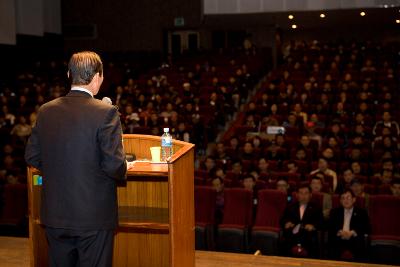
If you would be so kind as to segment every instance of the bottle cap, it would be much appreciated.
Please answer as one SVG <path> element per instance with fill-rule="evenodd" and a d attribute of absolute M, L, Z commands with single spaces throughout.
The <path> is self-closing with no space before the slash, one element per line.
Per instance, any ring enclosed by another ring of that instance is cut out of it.
<path fill-rule="evenodd" d="M 163 128 L 164 132 L 168 133 L 169 132 L 169 128 L 164 128 L 164 130 Z"/>

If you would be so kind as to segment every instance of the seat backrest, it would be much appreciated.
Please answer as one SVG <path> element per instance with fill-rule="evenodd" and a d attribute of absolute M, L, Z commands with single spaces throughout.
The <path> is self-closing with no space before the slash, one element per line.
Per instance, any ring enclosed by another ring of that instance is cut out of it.
<path fill-rule="evenodd" d="M 258 204 L 256 218 L 254 226 L 280 227 L 279 221 L 286 207 L 287 199 L 287 195 L 283 192 L 278 190 L 272 189 L 266 189 L 258 191 Z"/>
<path fill-rule="evenodd" d="M 369 212 L 371 220 L 372 230 L 372 235 L 389 235 L 400 236 L 400 198 L 398 197 L 387 195 L 377 195 L 373 196 L 370 196 L 369 205 Z"/>
<path fill-rule="evenodd" d="M 22 221 L 27 215 L 27 208 L 28 203 L 27 198 L 27 184 L 6 184 L 4 187 L 3 198 L 4 202 L 0 217 L 1 220 L 6 223 L 13 223 L 18 221 Z"/>
<path fill-rule="evenodd" d="M 216 198 L 216 191 L 212 187 L 206 186 L 195 186 L 195 223 L 202 223 L 213 224 L 215 220 Z"/>
<path fill-rule="evenodd" d="M 253 197 L 253 193 L 249 190 L 241 188 L 232 188 L 228 189 L 225 189 L 224 196 L 224 211 L 223 224 L 232 224 L 244 226 L 248 226 L 251 225 L 252 221 Z"/>
<path fill-rule="evenodd" d="M 311 201 L 312 203 L 321 209 L 323 208 L 323 202 L 324 194 L 322 193 L 317 192 L 313 192 L 312 194 Z"/>

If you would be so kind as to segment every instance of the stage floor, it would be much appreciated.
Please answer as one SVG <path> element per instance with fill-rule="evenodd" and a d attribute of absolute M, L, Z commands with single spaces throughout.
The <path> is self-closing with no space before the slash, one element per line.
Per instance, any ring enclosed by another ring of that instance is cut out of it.
<path fill-rule="evenodd" d="M 299 267 L 366 267 L 383 266 L 381 265 L 354 263 L 315 260 L 278 257 L 272 256 L 257 256 L 246 254 L 223 253 L 219 252 L 196 251 L 196 267 L 290 267 L 294 266 Z M 6 237 L 0 237 L 0 267 L 29 267 L 29 253 L 28 238 Z"/>
<path fill-rule="evenodd" d="M 200 251 L 196 251 L 196 267 L 294 267 L 292 266 L 301 267 L 375 267 L 390 266 L 388 265 L 382 265 L 359 263 L 354 263 L 333 261 L 321 260 L 303 259 L 272 256 L 263 256 L 259 255 L 257 256 L 246 254 L 240 254 L 216 252 Z"/>

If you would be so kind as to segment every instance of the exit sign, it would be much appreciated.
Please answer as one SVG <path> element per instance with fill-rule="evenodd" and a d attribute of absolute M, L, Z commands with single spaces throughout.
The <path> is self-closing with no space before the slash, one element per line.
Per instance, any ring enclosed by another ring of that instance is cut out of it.
<path fill-rule="evenodd" d="M 174 26 L 184 26 L 185 22 L 183 17 L 176 17 L 174 20 Z"/>

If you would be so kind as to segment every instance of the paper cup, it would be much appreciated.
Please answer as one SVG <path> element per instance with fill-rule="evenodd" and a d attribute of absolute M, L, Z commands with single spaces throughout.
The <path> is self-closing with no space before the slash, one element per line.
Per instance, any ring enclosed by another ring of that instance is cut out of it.
<path fill-rule="evenodd" d="M 161 148 L 162 147 L 159 146 L 155 147 L 150 147 L 151 155 L 153 163 L 154 162 L 160 162 Z"/>

